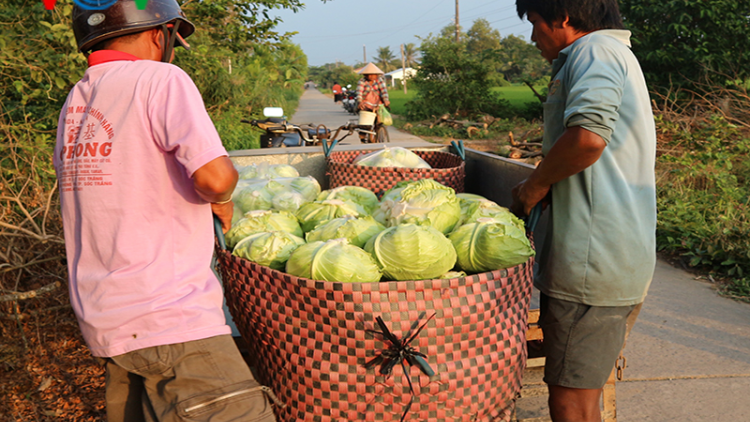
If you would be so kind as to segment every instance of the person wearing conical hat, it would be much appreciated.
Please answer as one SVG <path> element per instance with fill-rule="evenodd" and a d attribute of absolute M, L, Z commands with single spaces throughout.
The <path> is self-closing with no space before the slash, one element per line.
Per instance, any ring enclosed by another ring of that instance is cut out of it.
<path fill-rule="evenodd" d="M 373 63 L 369 63 L 358 72 L 364 77 L 359 81 L 357 88 L 357 96 L 358 108 L 365 111 L 376 112 L 381 103 L 388 108 L 390 104 L 388 92 L 383 78 L 384 72 Z M 360 133 L 360 139 L 365 140 L 366 136 Z M 369 136 L 371 143 L 374 137 Z"/>
<path fill-rule="evenodd" d="M 384 72 L 373 63 L 369 63 L 363 68 L 359 72 L 363 77 L 359 82 L 357 89 L 357 98 L 360 110 L 375 111 L 381 103 L 389 108 L 390 102 L 386 86 L 383 78 Z"/>

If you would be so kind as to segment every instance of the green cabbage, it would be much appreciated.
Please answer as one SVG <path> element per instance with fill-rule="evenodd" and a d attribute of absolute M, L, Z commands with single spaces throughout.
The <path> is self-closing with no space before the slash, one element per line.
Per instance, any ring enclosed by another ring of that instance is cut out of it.
<path fill-rule="evenodd" d="M 467 275 L 465 272 L 461 271 L 450 271 L 446 273 L 437 278 L 442 279 L 451 279 L 455 278 L 466 277 Z"/>
<path fill-rule="evenodd" d="M 379 201 L 375 193 L 368 189 L 356 186 L 341 186 L 339 187 L 321 192 L 317 197 L 316 201 L 321 201 L 331 199 L 337 199 L 355 203 L 360 205 L 366 209 L 369 214 L 379 206 Z"/>
<path fill-rule="evenodd" d="M 236 222 L 232 226 L 225 236 L 226 243 L 229 248 L 233 248 L 239 241 L 252 234 L 270 231 L 283 231 L 299 237 L 303 236 L 302 230 L 295 216 L 289 212 L 283 211 L 252 211 L 245 214 L 243 218 Z"/>
<path fill-rule="evenodd" d="M 261 181 L 259 182 L 238 184 L 232 197 L 234 204 L 244 213 L 257 210 L 270 210 L 273 206 L 273 195 L 264 189 L 267 181 Z"/>
<path fill-rule="evenodd" d="M 431 279 L 439 277 L 453 268 L 456 262 L 456 253 L 450 241 L 439 231 L 431 227 L 412 224 L 405 224 L 389 228 L 372 237 L 366 244 L 364 249 L 371 254 L 382 270 L 385 277 L 390 280 L 414 280 Z"/>
<path fill-rule="evenodd" d="M 523 229 L 503 221 L 490 218 L 480 218 L 474 223 L 466 224 L 457 228 L 449 237 L 457 253 L 458 268 L 469 273 L 477 273 L 507 268 L 526 262 L 531 257 L 536 255 Z"/>
<path fill-rule="evenodd" d="M 294 212 L 304 203 L 315 200 L 321 190 L 320 186 L 316 179 L 309 177 L 279 178 L 273 179 L 239 180 L 233 196 L 233 200 L 243 212 L 258 210 L 269 210 L 273 209 Z"/>
<path fill-rule="evenodd" d="M 301 193 L 290 191 L 286 191 L 277 194 L 273 196 L 272 201 L 273 209 L 278 210 L 286 211 L 294 213 L 305 203 L 309 202 L 305 198 Z"/>
<path fill-rule="evenodd" d="M 325 241 L 340 238 L 345 238 L 353 245 L 361 247 L 374 235 L 384 230 L 384 226 L 376 221 L 370 216 L 359 218 L 349 217 L 335 218 L 325 223 L 319 225 L 305 235 L 308 242 L 321 241 Z"/>
<path fill-rule="evenodd" d="M 359 166 L 380 167 L 418 168 L 424 169 L 429 169 L 432 167 L 418 155 L 408 149 L 401 147 L 394 147 L 390 148 L 386 146 L 381 150 L 358 156 L 352 163 Z"/>
<path fill-rule="evenodd" d="M 286 263 L 292 252 L 300 246 L 305 244 L 304 239 L 289 233 L 281 231 L 271 231 L 252 234 L 238 242 L 234 248 L 232 254 L 241 258 L 281 271 L 285 270 Z"/>
<path fill-rule="evenodd" d="M 269 165 L 267 172 L 267 178 L 273 179 L 278 178 L 295 178 L 300 176 L 298 171 L 293 166 L 285 164 L 276 164 L 274 165 Z"/>
<path fill-rule="evenodd" d="M 286 264 L 286 272 L 295 276 L 318 280 L 322 280 L 334 282 L 360 282 L 367 283 L 380 281 L 382 275 L 372 256 L 360 248 L 350 244 L 344 239 L 336 239 L 324 242 L 320 241 L 305 244 L 296 249 L 292 254 Z"/>
<path fill-rule="evenodd" d="M 462 192 L 464 193 L 457 193 L 456 196 L 458 197 L 462 204 L 466 201 L 470 202 L 475 201 L 487 200 L 487 198 L 477 194 L 468 193 Z"/>
<path fill-rule="evenodd" d="M 252 164 L 238 168 L 239 179 L 245 180 L 258 179 L 293 178 L 299 176 L 298 171 L 293 166 L 285 164 L 270 164 L 263 162 L 264 163 Z"/>
<path fill-rule="evenodd" d="M 367 212 L 360 205 L 333 199 L 335 200 L 329 200 L 310 202 L 302 205 L 295 215 L 299 221 L 303 231 L 306 233 L 312 230 L 319 225 L 335 218 L 350 216 L 357 217 L 367 215 Z"/>
<path fill-rule="evenodd" d="M 461 212 L 461 217 L 455 228 L 457 228 L 463 225 L 473 223 L 482 218 L 492 218 L 515 226 L 523 231 L 526 228 L 524 222 L 513 214 L 510 210 L 495 203 L 495 202 L 484 199 L 475 201 L 468 201 L 463 204 Z"/>
<path fill-rule="evenodd" d="M 241 208 L 240 208 L 236 202 L 234 202 L 233 213 L 231 223 L 233 225 L 244 217 L 244 213 Z"/>
<path fill-rule="evenodd" d="M 408 181 L 400 182 L 390 190 L 386 191 L 381 199 L 381 206 L 373 212 L 373 217 L 382 224 L 391 227 L 399 224 L 408 223 L 431 226 L 445 234 L 453 230 L 461 216 L 460 204 L 453 189 L 445 186 L 431 179 L 423 179 L 416 181 Z"/>

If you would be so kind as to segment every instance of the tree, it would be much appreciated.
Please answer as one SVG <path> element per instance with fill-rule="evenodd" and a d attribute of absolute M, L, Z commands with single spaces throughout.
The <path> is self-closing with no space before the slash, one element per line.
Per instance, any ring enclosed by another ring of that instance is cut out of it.
<path fill-rule="evenodd" d="M 478 54 L 488 50 L 496 50 L 500 48 L 502 39 L 498 30 L 492 28 L 487 20 L 482 18 L 480 18 L 475 20 L 473 24 L 467 33 L 468 40 L 467 45 L 467 51 L 471 54 Z"/>
<path fill-rule="evenodd" d="M 330 64 L 330 63 L 318 68 L 322 70 L 314 72 L 312 67 L 310 73 L 313 80 L 318 86 L 328 88 L 332 87 L 334 83 L 338 83 L 342 86 L 352 85 L 352 88 L 355 88 L 361 75 L 356 74 L 351 66 L 339 64 Z"/>
<path fill-rule="evenodd" d="M 455 113 L 463 115 L 486 113 L 500 116 L 508 111 L 508 103 L 492 93 L 488 75 L 493 67 L 481 56 L 468 53 L 466 41 L 456 42 L 454 37 L 449 38 L 444 36 L 436 37 L 431 36 L 424 39 L 420 48 L 422 55 L 420 70 L 413 79 L 418 91 L 417 98 L 407 104 L 407 112 L 410 119 L 420 119 L 435 115 L 441 115 L 445 113 Z"/>
<path fill-rule="evenodd" d="M 669 90 L 672 86 L 698 88 L 695 83 L 704 82 L 707 76 L 722 86 L 727 79 L 747 79 L 750 75 L 750 2 L 733 0 L 666 0 L 662 1 L 640 0 L 620 0 L 620 8 L 626 27 L 633 32 L 633 50 L 640 62 L 651 89 Z"/>
<path fill-rule="evenodd" d="M 394 53 L 391 51 L 390 47 L 386 46 L 387 47 L 378 47 L 377 54 L 374 58 L 376 63 L 383 71 L 387 73 L 395 68 L 393 64 L 395 57 Z"/>
<path fill-rule="evenodd" d="M 418 49 L 414 43 L 408 43 L 404 45 L 404 59 L 406 67 L 415 67 L 419 63 L 418 58 Z"/>
<path fill-rule="evenodd" d="M 507 81 L 513 83 L 521 83 L 525 81 L 532 83 L 538 83 L 549 77 L 550 67 L 549 63 L 539 54 L 539 50 L 533 45 L 527 42 L 523 38 L 512 35 L 509 35 L 501 41 L 501 47 L 496 53 L 496 59 L 498 63 L 498 72 L 502 73 Z"/>

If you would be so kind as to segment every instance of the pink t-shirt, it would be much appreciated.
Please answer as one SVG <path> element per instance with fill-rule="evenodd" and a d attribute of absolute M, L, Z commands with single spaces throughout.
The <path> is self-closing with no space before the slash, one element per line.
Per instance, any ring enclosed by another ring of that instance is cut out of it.
<path fill-rule="evenodd" d="M 186 73 L 174 65 L 134 58 L 122 52 L 100 51 L 89 56 L 89 69 L 69 94 L 60 116 L 54 162 L 59 182 L 70 283 L 70 298 L 84 337 L 94 356 L 113 356 L 148 347 L 189 341 L 230 333 L 222 309 L 222 287 L 210 268 L 214 240 L 211 206 L 199 197 L 193 187 L 192 174 L 208 162 L 227 153 L 206 111 L 199 91 Z"/>

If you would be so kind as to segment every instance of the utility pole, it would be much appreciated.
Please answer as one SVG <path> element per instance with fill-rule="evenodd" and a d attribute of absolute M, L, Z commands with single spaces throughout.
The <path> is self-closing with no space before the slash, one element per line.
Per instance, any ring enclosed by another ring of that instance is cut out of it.
<path fill-rule="evenodd" d="M 365 66 L 368 62 L 367 63 L 366 49 L 366 45 L 363 45 L 363 63 Z"/>
<path fill-rule="evenodd" d="M 401 44 L 401 49 L 402 69 L 402 82 L 404 90 L 404 94 L 407 94 L 406 70 L 405 61 L 405 53 L 404 44 Z"/>
<path fill-rule="evenodd" d="M 455 0 L 455 23 L 456 39 L 456 43 L 460 42 L 460 36 L 459 15 L 459 0 Z"/>

